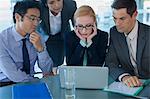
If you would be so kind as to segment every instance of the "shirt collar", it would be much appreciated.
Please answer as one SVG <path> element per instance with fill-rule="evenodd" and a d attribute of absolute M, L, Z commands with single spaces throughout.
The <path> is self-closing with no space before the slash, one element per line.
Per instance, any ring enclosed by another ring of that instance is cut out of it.
<path fill-rule="evenodd" d="M 135 25 L 131 32 L 127 35 L 124 33 L 126 37 L 127 37 L 132 40 L 133 39 L 137 36 L 138 32 L 138 21 L 136 21 Z"/>
<path fill-rule="evenodd" d="M 54 17 L 60 17 L 61 16 L 61 12 L 60 12 L 55 16 L 50 12 L 52 11 L 49 11 L 50 16 Z"/>
<path fill-rule="evenodd" d="M 17 32 L 15 26 L 14 24 L 13 29 L 12 31 L 14 32 L 12 32 L 14 37 L 16 41 L 20 41 L 25 38 L 29 39 L 29 35 L 27 35 L 24 37 L 20 35 L 21 34 Z"/>

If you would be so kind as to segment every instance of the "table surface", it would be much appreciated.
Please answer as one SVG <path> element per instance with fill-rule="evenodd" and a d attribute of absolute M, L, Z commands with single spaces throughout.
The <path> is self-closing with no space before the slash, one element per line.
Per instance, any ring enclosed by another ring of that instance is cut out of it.
<path fill-rule="evenodd" d="M 135 97 L 127 96 L 120 94 L 110 92 L 106 92 L 102 90 L 86 89 L 76 89 L 75 93 L 76 97 L 75 99 L 135 99 Z M 52 76 L 45 78 L 43 78 L 37 81 L 33 82 L 29 82 L 29 84 L 32 83 L 41 82 L 45 82 L 48 86 L 48 87 L 52 94 L 53 99 L 65 99 L 65 93 L 64 89 L 60 87 L 60 82 L 58 74 L 57 76 Z M 14 85 L 9 85 L 11 86 L 0 87 L 0 99 L 12 99 L 12 86 Z M 150 84 L 144 88 L 139 94 L 137 97 L 139 99 L 149 99 L 150 97 Z M 20 84 L 22 84 L 21 82 Z"/>

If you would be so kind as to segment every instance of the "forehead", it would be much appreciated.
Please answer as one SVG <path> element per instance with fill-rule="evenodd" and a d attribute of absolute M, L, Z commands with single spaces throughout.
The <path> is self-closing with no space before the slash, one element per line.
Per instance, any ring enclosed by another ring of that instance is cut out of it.
<path fill-rule="evenodd" d="M 35 8 L 31 8 L 29 9 L 28 9 L 26 14 L 35 16 L 39 17 L 40 16 L 40 12 L 39 9 Z"/>
<path fill-rule="evenodd" d="M 90 16 L 80 16 L 75 19 L 75 20 L 77 24 L 81 24 L 85 25 L 90 23 L 94 23 L 94 18 Z"/>
<path fill-rule="evenodd" d="M 127 9 L 126 8 L 123 8 L 119 9 L 113 9 L 113 15 L 116 19 L 117 18 L 123 17 L 129 15 L 127 12 Z"/>

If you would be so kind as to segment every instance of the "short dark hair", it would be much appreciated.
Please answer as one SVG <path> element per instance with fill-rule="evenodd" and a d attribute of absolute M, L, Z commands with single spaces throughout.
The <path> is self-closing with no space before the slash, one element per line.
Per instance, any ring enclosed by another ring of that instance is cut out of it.
<path fill-rule="evenodd" d="M 16 13 L 17 13 L 23 17 L 24 17 L 24 16 L 27 12 L 27 10 L 31 8 L 35 8 L 39 9 L 40 12 L 41 10 L 40 3 L 37 1 L 29 0 L 25 0 L 23 1 L 19 1 L 15 4 L 13 14 L 13 19 L 14 23 L 16 23 L 15 14 Z"/>
<path fill-rule="evenodd" d="M 114 0 L 113 4 L 111 6 L 112 8 L 117 9 L 126 8 L 127 10 L 127 12 L 131 17 L 133 14 L 137 9 L 136 1 L 134 0 Z"/>

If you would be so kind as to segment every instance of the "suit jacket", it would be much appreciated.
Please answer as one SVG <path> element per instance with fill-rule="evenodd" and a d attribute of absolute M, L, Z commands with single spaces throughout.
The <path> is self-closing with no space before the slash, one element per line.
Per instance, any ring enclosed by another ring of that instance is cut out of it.
<path fill-rule="evenodd" d="M 92 43 L 93 42 L 91 46 L 87 48 L 87 66 L 102 66 L 104 62 L 105 58 L 106 51 L 107 47 L 108 39 L 108 33 L 104 32 L 100 30 L 97 30 L 97 35 L 92 39 Z M 66 47 L 66 59 L 67 65 L 70 65 L 79 66 L 83 65 L 83 62 L 84 52 L 86 48 L 80 45 L 82 44 L 78 43 L 80 42 L 80 40 L 76 35 L 74 31 L 73 31 L 69 33 L 67 33 L 65 41 Z"/>
<path fill-rule="evenodd" d="M 70 32 L 71 30 L 69 22 L 70 18 L 71 19 L 73 23 L 73 17 L 74 13 L 77 8 L 76 6 L 76 2 L 72 0 L 63 0 L 63 8 L 61 12 L 61 19 L 62 23 L 61 26 L 61 30 L 58 34 L 54 35 L 51 35 L 50 33 L 50 29 L 49 12 L 48 7 L 45 7 L 45 5 L 42 5 L 42 9 L 41 13 L 42 23 L 40 25 L 40 29 L 41 27 L 43 32 L 44 30 L 44 35 L 48 35 L 49 37 L 47 41 L 46 42 L 46 46 L 49 54 L 52 58 L 54 62 L 54 66 L 57 66 L 63 64 L 64 58 L 64 36 L 66 32 Z"/>
<path fill-rule="evenodd" d="M 110 74 L 114 80 L 118 80 L 118 78 L 121 74 L 126 73 L 128 73 L 132 75 L 136 75 L 134 73 L 134 68 L 130 60 L 129 52 L 128 47 L 124 33 L 119 33 L 116 28 L 115 25 L 110 31 L 110 44 L 106 58 L 106 66 L 110 67 L 109 68 Z M 146 25 L 143 24 L 139 22 L 138 25 L 138 31 L 137 48 L 136 57 L 137 65 L 139 76 L 139 78 L 150 78 L 150 26 Z"/>

